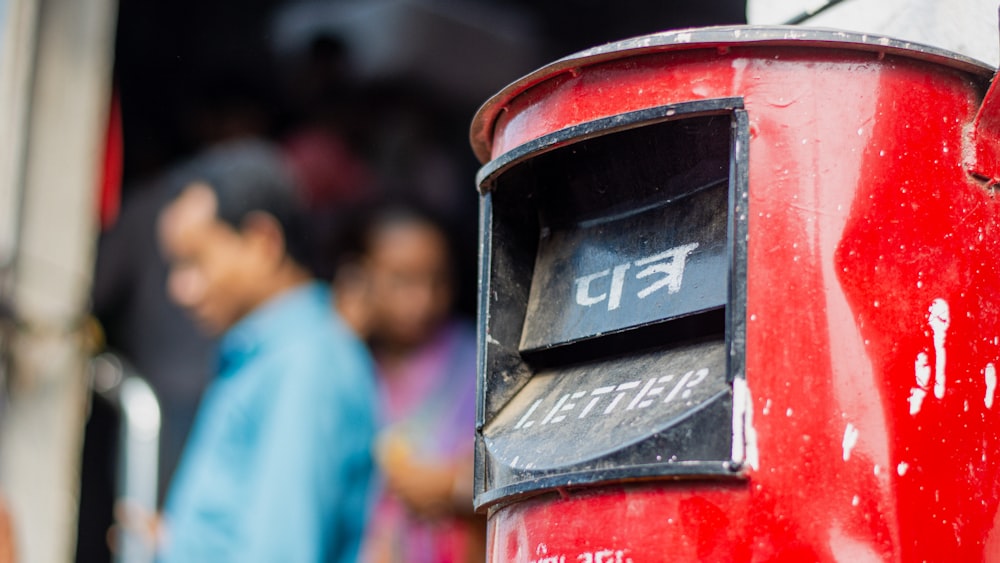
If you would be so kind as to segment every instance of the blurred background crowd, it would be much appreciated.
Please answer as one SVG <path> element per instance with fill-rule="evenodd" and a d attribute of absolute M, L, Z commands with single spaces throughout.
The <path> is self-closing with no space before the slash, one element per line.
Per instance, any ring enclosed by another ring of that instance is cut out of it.
<path fill-rule="evenodd" d="M 518 1 L 365 0 L 291 1 L 274 0 L 138 2 L 120 1 L 115 52 L 113 125 L 120 127 L 121 198 L 117 206 L 105 207 L 94 282 L 93 311 L 104 329 L 106 343 L 152 385 L 161 406 L 160 498 L 165 497 L 205 389 L 213 377 L 216 340 L 202 332 L 167 294 L 168 265 L 155 229 L 162 210 L 184 190 L 185 172 L 210 152 L 249 140 L 266 141 L 280 153 L 306 210 L 301 226 L 309 243 L 304 266 L 334 287 L 331 306 L 368 346 L 377 368 L 379 433 L 373 447 L 381 493 L 374 503 L 363 555 L 369 561 L 469 561 L 482 559 L 484 523 L 471 512 L 472 428 L 475 406 L 475 305 L 478 196 L 473 181 L 477 165 L 467 144 L 467 127 L 476 107 L 504 85 L 550 60 L 608 41 L 678 27 L 746 22 L 743 1 L 657 2 L 649 0 L 587 1 L 567 5 Z M 77 561 L 107 561 L 111 556 L 106 532 L 115 522 L 116 414 L 113 406 L 94 400 L 85 439 Z"/>
<path fill-rule="evenodd" d="M 99 236 L 90 302 L 102 335 L 101 344 L 149 384 L 160 405 L 157 509 L 167 500 L 205 394 L 219 375 L 219 334 L 206 333 L 167 292 L 171 265 L 159 227 L 165 210 L 188 188 L 193 173 L 221 151 L 255 142 L 277 156 L 304 211 L 292 228 L 306 244 L 298 259 L 308 274 L 333 288 L 328 311 L 342 320 L 371 357 L 376 390 L 372 398 L 376 429 L 371 445 L 374 481 L 361 555 L 367 561 L 471 561 L 483 558 L 483 520 L 471 512 L 473 419 L 475 410 L 475 319 L 478 195 L 473 181 L 478 164 L 468 145 L 468 125 L 477 107 L 504 85 L 556 58 L 610 41 L 668 29 L 747 22 L 745 0 L 582 0 L 571 4 L 515 0 L 117 0 L 114 6 L 110 109 Z M 119 502 L 121 409 L 95 379 L 83 443 L 76 561 L 109 561 L 124 517 Z M 76 29 L 58 18 L 73 12 L 62 0 L 0 0 L 3 29 L 17 29 L 13 7 L 36 6 L 40 66 L 49 42 L 58 41 L 68 69 L 80 68 L 89 39 L 70 34 L 53 40 L 44 29 Z M 33 521 L 14 512 L 13 531 L 0 520 L 0 544 Z M 26 72 L 30 92 L 44 92 L 48 71 Z M 801 3 L 790 3 L 773 24 L 802 10 Z M 28 492 L 13 497 L 23 512 Z M 71 133 L 64 122 L 53 139 Z M 59 95 L 85 94 L 61 87 Z M 21 554 L 40 553 L 34 545 Z"/>

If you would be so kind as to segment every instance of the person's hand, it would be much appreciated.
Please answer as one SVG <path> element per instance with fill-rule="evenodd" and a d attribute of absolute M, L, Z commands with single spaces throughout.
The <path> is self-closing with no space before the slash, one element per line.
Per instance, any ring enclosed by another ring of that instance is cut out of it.
<path fill-rule="evenodd" d="M 117 550 L 122 534 L 129 534 L 140 539 L 151 552 L 155 552 L 162 542 L 164 534 L 164 528 L 161 516 L 156 512 L 151 511 L 133 501 L 124 498 L 116 501 L 114 508 L 115 523 L 109 529 L 107 533 L 107 542 L 112 552 Z"/>
<path fill-rule="evenodd" d="M 377 446 L 377 461 L 383 473 L 387 489 L 397 496 L 412 511 L 423 518 L 434 519 L 456 512 L 458 501 L 455 491 L 464 492 L 466 476 L 455 463 L 434 463 L 417 458 L 409 445 L 402 436 L 395 433 L 387 433 L 382 436 Z M 471 472 L 468 479 L 471 486 Z M 469 503 L 471 510 L 471 497 Z"/>
<path fill-rule="evenodd" d="M 372 315 L 370 283 L 367 274 L 362 266 L 356 263 L 348 263 L 341 266 L 334 279 L 334 308 L 348 327 L 352 329 L 359 339 L 366 340 L 372 333 Z"/>

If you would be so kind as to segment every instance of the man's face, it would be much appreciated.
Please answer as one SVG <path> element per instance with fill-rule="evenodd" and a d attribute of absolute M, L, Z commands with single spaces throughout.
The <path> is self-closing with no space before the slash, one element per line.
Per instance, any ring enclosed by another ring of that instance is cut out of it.
<path fill-rule="evenodd" d="M 167 290 L 171 298 L 190 313 L 205 331 L 214 335 L 225 331 L 253 308 L 252 289 L 256 264 L 254 248 L 239 232 L 217 218 L 217 199 L 208 186 L 196 183 L 188 187 L 160 216 L 159 227 L 160 242 L 170 265 Z"/>

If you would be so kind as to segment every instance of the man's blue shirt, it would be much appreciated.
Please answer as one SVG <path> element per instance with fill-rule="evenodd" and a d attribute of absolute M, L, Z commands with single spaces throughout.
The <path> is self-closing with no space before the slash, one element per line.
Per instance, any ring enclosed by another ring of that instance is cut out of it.
<path fill-rule="evenodd" d="M 250 313 L 225 334 L 220 344 L 218 375 L 205 395 L 180 466 L 174 478 L 165 508 L 166 526 L 162 563 L 353 562 L 365 519 L 371 464 L 370 446 L 373 439 L 375 392 L 371 363 L 365 348 L 333 314 L 328 290 L 315 282 L 284 293 Z"/>

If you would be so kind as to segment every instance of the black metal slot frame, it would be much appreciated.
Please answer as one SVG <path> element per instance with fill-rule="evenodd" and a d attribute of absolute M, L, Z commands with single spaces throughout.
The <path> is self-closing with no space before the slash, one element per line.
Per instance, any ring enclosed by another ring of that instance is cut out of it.
<path fill-rule="evenodd" d="M 576 363 L 583 363 L 609 356 L 626 349 L 631 352 L 663 348 L 665 344 L 690 341 L 715 337 L 724 338 L 727 316 L 725 308 L 714 308 L 678 317 L 616 331 L 562 345 L 541 349 L 521 352 L 523 360 L 536 370 Z"/>
<path fill-rule="evenodd" d="M 715 478 L 738 476 L 742 460 L 719 454 L 724 443 L 717 441 L 714 451 L 675 463 L 629 465 L 627 452 L 606 456 L 592 466 L 551 471 L 525 471 L 512 476 L 491 475 L 490 454 L 483 440 L 483 430 L 538 371 L 606 359 L 618 353 L 662 349 L 706 338 L 724 340 L 727 350 L 726 382 L 743 376 L 745 319 L 747 159 L 748 122 L 739 97 L 682 103 L 636 111 L 567 128 L 515 149 L 484 166 L 478 177 L 483 196 L 481 209 L 480 354 L 477 420 L 476 505 L 481 508 L 559 487 L 662 477 Z M 590 139 L 627 130 L 705 116 L 718 116 L 730 119 L 727 236 L 728 273 L 725 305 L 532 349 L 523 349 L 520 344 L 539 245 L 539 234 L 553 219 L 539 216 L 545 195 L 537 187 L 505 181 L 507 172 L 546 153 Z M 699 427 L 733 423 L 731 388 L 688 414 L 674 425 L 674 437 L 658 434 L 632 448 L 656 447 L 671 439 L 697 451 L 698 443 L 677 436 L 695 436 Z M 721 420 L 719 413 L 727 413 L 729 420 Z"/>

